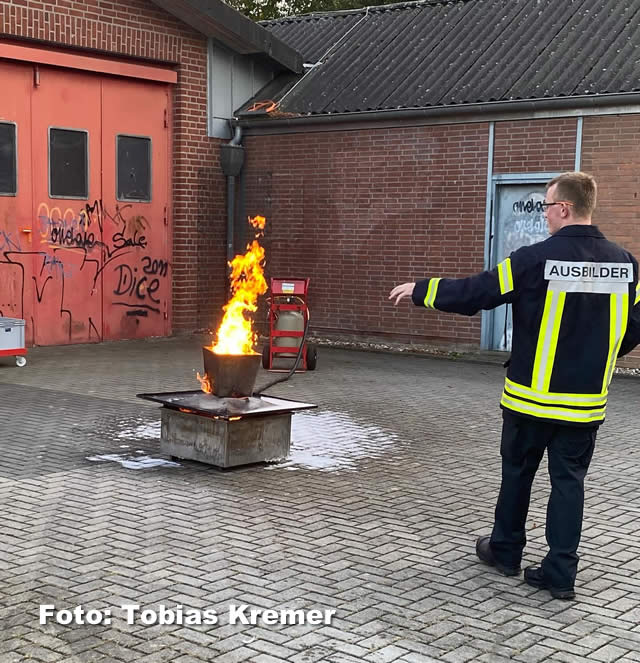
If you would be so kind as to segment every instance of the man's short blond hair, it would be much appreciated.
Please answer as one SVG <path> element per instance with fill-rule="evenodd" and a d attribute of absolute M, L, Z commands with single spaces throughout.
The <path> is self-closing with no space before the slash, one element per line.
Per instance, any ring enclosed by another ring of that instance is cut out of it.
<path fill-rule="evenodd" d="M 597 195 L 597 185 L 594 177 L 587 173 L 575 171 L 576 172 L 566 172 L 552 179 L 547 185 L 547 189 L 556 184 L 556 201 L 567 201 L 573 203 L 573 208 L 575 215 L 581 218 L 590 218 L 595 210 Z"/>

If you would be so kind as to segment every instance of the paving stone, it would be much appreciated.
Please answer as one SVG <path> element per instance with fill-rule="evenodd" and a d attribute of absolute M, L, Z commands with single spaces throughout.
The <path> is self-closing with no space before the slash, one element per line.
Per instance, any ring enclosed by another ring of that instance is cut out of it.
<path fill-rule="evenodd" d="M 477 660 L 479 663 L 506 663 L 513 660 L 511 656 L 505 657 L 500 656 L 492 653 L 488 654 L 485 653 L 478 657 Z"/>
<path fill-rule="evenodd" d="M 323 643 L 323 647 L 328 648 L 336 652 L 355 657 L 363 657 L 369 654 L 369 649 L 361 646 L 348 643 L 338 640 L 325 640 Z"/>
<path fill-rule="evenodd" d="M 256 655 L 256 651 L 251 649 L 247 647 L 241 647 L 229 652 L 224 652 L 223 657 L 225 663 L 239 663 L 245 661 L 252 661 Z M 220 659 L 222 661 L 222 655 Z M 206 659 L 208 661 L 212 659 Z"/>
<path fill-rule="evenodd" d="M 251 660 L 255 663 L 282 663 L 282 659 L 278 658 L 265 654 L 256 654 Z"/>
<path fill-rule="evenodd" d="M 289 659 L 294 663 L 316 663 L 319 661 L 329 660 L 329 657 L 336 653 L 335 650 L 320 646 L 312 646 L 304 651 L 296 654 Z"/>
<path fill-rule="evenodd" d="M 628 414 L 637 410 L 640 380 L 614 378 L 608 414 L 589 475 L 577 600 L 567 605 L 512 578 L 503 578 L 475 559 L 474 538 L 489 531 L 499 483 L 500 394 L 503 375 L 501 366 L 395 355 L 321 349 L 318 371 L 298 375 L 270 390 L 274 395 L 319 403 L 320 409 L 293 415 L 293 452 L 285 462 L 221 472 L 193 461 L 132 471 L 116 461 L 87 460 L 99 456 L 160 458 L 158 406 L 134 398 L 139 392 L 195 389 L 194 371 L 201 369 L 200 338 L 182 338 L 35 349 L 24 371 L 0 364 L 0 413 L 3 423 L 3 456 L 0 465 L 0 549 L 0 660 L 86 662 L 192 663 L 211 660 L 310 663 L 469 661 L 481 662 L 562 660 L 635 661 L 640 647 L 640 551 L 635 504 L 640 498 L 640 455 L 637 425 Z M 242 603 L 254 608 L 337 608 L 331 625 L 229 625 L 228 605 Z M 127 624 L 118 606 L 129 601 L 154 610 L 159 605 L 218 610 L 218 624 Z M 112 626 L 38 625 L 39 603 L 114 609 Z M 544 460 L 533 487 L 526 558 L 531 564 L 545 555 L 544 517 L 549 488 Z"/>
<path fill-rule="evenodd" d="M 7 651 L 3 652 L 2 659 L 3 663 L 22 663 L 24 660 L 24 654 L 14 651 Z"/>
<path fill-rule="evenodd" d="M 427 656 L 413 652 L 409 652 L 402 657 L 398 661 L 402 663 L 434 663 L 440 659 Z"/>
<path fill-rule="evenodd" d="M 277 658 L 284 659 L 288 658 L 294 654 L 295 650 L 285 647 L 263 640 L 250 641 L 250 647 L 260 652 L 266 653 Z"/>
<path fill-rule="evenodd" d="M 602 661 L 605 663 L 612 663 L 620 659 L 631 652 L 628 650 L 612 644 L 610 644 L 598 649 L 590 654 L 591 658 L 597 661 Z"/>
<path fill-rule="evenodd" d="M 46 663 L 63 660 L 66 656 L 64 654 L 34 645 L 28 644 L 19 649 L 19 653 L 22 655 L 23 659 L 34 659 L 38 661 L 42 661 Z"/>
<path fill-rule="evenodd" d="M 514 660 L 520 661 L 524 661 L 527 663 L 538 663 L 547 660 L 550 656 L 554 654 L 554 650 L 545 646 L 537 644 L 527 648 L 513 657 Z"/>
<path fill-rule="evenodd" d="M 390 663 L 399 659 L 405 654 L 407 653 L 407 650 L 401 648 L 394 645 L 388 645 L 364 655 L 364 659 L 373 663 Z M 343 653 L 358 659 L 358 656 L 344 652 Z"/>
<path fill-rule="evenodd" d="M 396 646 L 409 650 L 409 653 L 419 654 L 428 657 L 436 658 L 443 654 L 443 650 L 430 644 L 430 641 L 419 641 L 418 638 L 422 637 L 422 634 L 418 633 L 411 635 L 417 639 L 411 639 L 403 638 L 395 641 Z M 402 658 L 406 658 L 409 654 L 405 654 Z"/>

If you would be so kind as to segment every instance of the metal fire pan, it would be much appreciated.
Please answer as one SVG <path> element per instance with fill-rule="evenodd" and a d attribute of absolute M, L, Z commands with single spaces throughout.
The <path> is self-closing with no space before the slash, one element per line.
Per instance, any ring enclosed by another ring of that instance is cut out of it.
<path fill-rule="evenodd" d="M 203 347 L 204 371 L 212 382 L 214 395 L 223 398 L 252 396 L 256 379 L 261 360 L 261 354 L 243 355 L 220 355 L 213 353 L 209 347 Z"/>
<path fill-rule="evenodd" d="M 199 415 L 214 416 L 226 419 L 234 417 L 242 417 L 291 412 L 316 408 L 318 405 L 267 396 L 244 398 L 221 398 L 211 394 L 206 394 L 200 390 L 190 391 L 136 394 L 138 398 L 160 403 L 164 406 L 173 409 L 187 411 Z"/>

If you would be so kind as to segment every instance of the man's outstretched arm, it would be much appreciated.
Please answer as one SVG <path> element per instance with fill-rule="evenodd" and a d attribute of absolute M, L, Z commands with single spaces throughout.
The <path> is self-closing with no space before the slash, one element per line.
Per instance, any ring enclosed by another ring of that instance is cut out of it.
<path fill-rule="evenodd" d="M 518 251 L 491 270 L 470 277 L 458 279 L 438 278 L 429 278 L 413 283 L 405 283 L 395 286 L 391 291 L 389 297 L 395 305 L 410 295 L 415 305 L 466 315 L 473 315 L 482 309 L 489 310 L 515 299 L 524 270 L 528 262 L 526 253 Z"/>

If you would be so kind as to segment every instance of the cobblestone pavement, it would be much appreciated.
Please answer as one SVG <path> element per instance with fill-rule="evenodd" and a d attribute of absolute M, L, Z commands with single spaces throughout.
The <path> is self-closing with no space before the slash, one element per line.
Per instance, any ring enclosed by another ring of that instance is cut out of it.
<path fill-rule="evenodd" d="M 293 415 L 293 454 L 283 463 L 225 471 L 192 462 L 154 466 L 140 458 L 159 459 L 159 406 L 135 398 L 135 393 L 198 388 L 193 374 L 202 367 L 198 338 L 33 349 L 25 369 L 0 360 L 0 411 L 4 423 L 0 480 L 0 662 L 29 661 L 175 663 L 255 661 L 261 663 L 476 661 L 640 661 L 640 446 L 638 441 L 640 380 L 615 377 L 607 421 L 601 430 L 587 488 L 587 507 L 576 602 L 561 602 L 524 584 L 522 578 L 503 578 L 478 562 L 473 551 L 476 536 L 489 531 L 499 478 L 499 397 L 503 372 L 501 366 L 321 348 L 316 372 L 297 375 L 269 393 L 318 403 L 319 409 Z M 331 624 L 231 624 L 228 607 L 246 604 L 251 609 L 335 609 Z M 542 470 L 535 482 L 525 563 L 535 563 L 544 552 L 544 518 L 548 478 Z M 39 604 L 112 610 L 111 624 L 39 624 Z M 162 605 L 193 617 L 216 610 L 218 624 L 146 624 L 138 612 L 129 620 L 120 605 L 138 604 L 151 622 Z M 261 372 L 258 385 L 270 377 Z"/>

